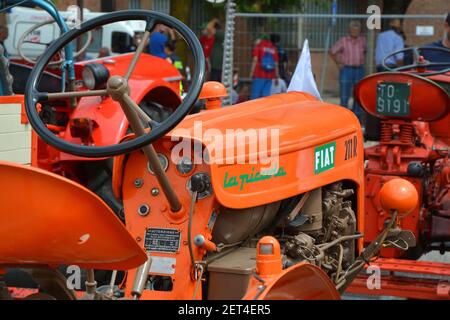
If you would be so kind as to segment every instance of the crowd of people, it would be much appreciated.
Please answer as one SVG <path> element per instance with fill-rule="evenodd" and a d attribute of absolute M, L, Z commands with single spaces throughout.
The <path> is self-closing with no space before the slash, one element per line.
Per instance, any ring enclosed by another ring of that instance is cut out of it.
<path fill-rule="evenodd" d="M 340 104 L 345 107 L 350 108 L 349 103 L 353 93 L 354 86 L 365 76 L 366 68 L 365 69 L 367 49 L 366 39 L 361 33 L 362 27 L 359 21 L 352 21 L 349 26 L 349 30 L 348 35 L 342 37 L 335 43 L 330 52 L 330 56 L 339 68 L 340 100 Z M 381 72 L 388 71 L 400 67 L 413 64 L 413 56 L 407 52 L 398 52 L 408 47 L 405 44 L 406 37 L 399 19 L 393 19 L 389 21 L 388 28 L 379 34 L 376 43 L 375 55 L 376 71 Z M 450 63 L 450 53 L 443 51 L 437 51 L 430 49 L 425 49 L 420 52 L 425 60 L 432 62 Z M 445 19 L 445 35 L 443 39 L 423 46 L 423 47 L 440 48 L 450 49 L 450 12 Z M 354 100 L 351 108 L 362 124 L 364 121 L 364 113 L 358 103 Z M 441 70 L 446 66 L 430 66 L 429 70 Z"/>
<path fill-rule="evenodd" d="M 261 34 L 255 42 L 252 52 L 252 60 L 249 77 L 251 81 L 250 99 L 254 99 L 279 93 L 286 92 L 290 79 L 288 55 L 281 44 L 281 37 L 277 34 Z M 366 66 L 367 44 L 366 39 L 362 34 L 362 24 L 358 21 L 353 21 L 349 24 L 348 35 L 341 37 L 332 47 L 329 55 L 339 68 L 340 104 L 345 107 L 351 108 L 359 119 L 363 121 L 364 113 L 353 98 L 353 106 L 350 105 L 354 87 L 366 74 Z M 412 56 L 401 52 L 385 58 L 389 55 L 405 48 L 405 34 L 402 29 L 402 22 L 398 19 L 389 20 L 388 28 L 379 34 L 377 39 L 375 54 L 376 71 L 381 72 L 412 63 Z M 207 80 L 214 81 L 222 81 L 222 75 L 224 43 L 224 32 L 219 18 L 214 18 L 202 25 L 199 39 L 205 55 Z M 174 30 L 163 24 L 157 24 L 145 46 L 147 53 L 165 59 L 171 63 L 185 76 L 184 62 L 176 54 L 177 37 Z M 445 38 L 429 44 L 427 46 L 437 48 L 450 48 L 450 12 L 445 21 Z M 425 59 L 429 61 L 450 62 L 450 55 L 442 51 L 427 50 L 422 52 Z M 134 52 L 143 40 L 143 33 L 135 33 L 131 44 L 125 51 Z M 8 36 L 8 29 L 4 26 L 0 26 L 0 46 Z M 106 47 L 101 47 L 98 53 L 98 57 L 106 57 L 111 55 L 111 50 Z M 431 70 L 438 70 L 440 66 L 432 66 Z"/>
<path fill-rule="evenodd" d="M 277 34 L 262 34 L 256 41 L 252 53 L 252 63 L 250 75 L 252 82 L 250 98 L 253 99 L 279 93 L 286 92 L 287 88 L 288 78 L 287 68 L 288 64 L 288 57 L 286 52 L 282 47 L 280 43 L 280 36 Z M 219 19 L 214 18 L 210 21 L 202 25 L 201 28 L 200 42 L 203 49 L 207 64 L 207 78 L 211 81 L 221 81 L 222 79 L 224 33 L 221 26 Z"/>

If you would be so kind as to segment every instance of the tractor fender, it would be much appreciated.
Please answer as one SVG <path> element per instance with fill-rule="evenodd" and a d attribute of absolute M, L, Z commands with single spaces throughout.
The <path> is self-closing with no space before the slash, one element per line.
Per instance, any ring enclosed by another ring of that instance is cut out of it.
<path fill-rule="evenodd" d="M 145 253 L 108 206 L 96 195 L 79 184 L 58 175 L 36 168 L 0 161 L 0 199 L 2 203 L 0 210 L 0 267 L 17 266 L 34 267 L 38 265 L 45 266 L 76 265 L 82 268 L 109 270 L 125 270 L 135 268 L 144 263 L 147 258 Z"/>
<path fill-rule="evenodd" d="M 119 104 L 114 101 L 109 97 L 105 99 L 98 97 L 85 97 L 80 100 L 77 107 L 71 116 L 71 119 L 78 118 L 88 118 L 94 120 L 95 124 L 95 128 L 93 134 L 93 143 L 97 146 L 103 146 L 117 144 L 126 136 L 128 127 L 128 122 Z M 142 80 L 130 79 L 129 83 L 131 90 L 131 98 L 139 104 L 142 101 L 148 97 L 153 101 L 164 104 L 167 100 L 170 107 L 175 108 L 181 101 L 178 90 L 180 88 L 169 82 L 162 79 L 154 80 Z M 60 161 L 92 161 L 92 159 L 72 155 L 65 153 L 61 153 Z M 78 144 L 80 139 L 71 137 L 70 127 L 68 126 L 65 132 L 64 139 L 69 142 Z M 105 160 L 101 158 L 96 160 Z"/>
<path fill-rule="evenodd" d="M 250 281 L 248 290 L 243 299 L 246 300 L 340 300 L 340 295 L 332 281 L 328 277 L 325 272 L 318 267 L 308 263 L 299 263 L 282 271 L 282 272 L 274 276 L 268 277 L 264 277 L 259 280 L 254 277 Z M 264 280 L 263 284 L 260 280 Z"/>

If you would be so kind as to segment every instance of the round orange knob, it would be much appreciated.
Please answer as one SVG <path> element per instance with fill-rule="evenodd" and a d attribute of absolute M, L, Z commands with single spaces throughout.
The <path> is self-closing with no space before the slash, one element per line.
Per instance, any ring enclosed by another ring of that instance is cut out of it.
<path fill-rule="evenodd" d="M 228 95 L 227 91 L 225 87 L 222 83 L 214 81 L 210 81 L 205 83 L 204 84 L 200 93 L 199 98 L 200 100 L 207 99 L 215 99 L 225 97 Z"/>
<path fill-rule="evenodd" d="M 205 106 L 207 110 L 220 109 L 222 106 L 221 98 L 226 97 L 228 94 L 226 89 L 224 85 L 220 82 L 210 81 L 211 82 L 206 82 L 203 86 L 202 90 L 199 97 L 200 100 L 206 100 Z"/>
<path fill-rule="evenodd" d="M 412 212 L 417 206 L 418 202 L 418 193 L 416 189 L 412 183 L 404 179 L 397 178 L 389 181 L 384 184 L 380 190 L 380 202 L 383 209 L 388 212 L 392 210 L 397 210 L 399 214 L 408 214 Z"/>

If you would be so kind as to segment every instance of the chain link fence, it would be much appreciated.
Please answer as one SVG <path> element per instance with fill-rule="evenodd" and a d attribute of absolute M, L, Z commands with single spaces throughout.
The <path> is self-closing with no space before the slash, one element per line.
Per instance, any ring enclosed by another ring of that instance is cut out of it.
<path fill-rule="evenodd" d="M 366 37 L 367 41 L 365 72 L 369 74 L 375 72 L 375 54 L 376 42 L 378 35 L 382 30 L 369 30 L 366 23 L 369 15 L 347 14 L 332 15 L 328 14 L 261 14 L 237 13 L 235 20 L 234 49 L 234 69 L 238 70 L 240 77 L 240 85 L 238 91 L 243 101 L 249 96 L 251 80 L 249 76 L 252 58 L 252 50 L 257 40 L 264 34 L 277 34 L 281 40 L 279 44 L 287 52 L 288 60 L 287 70 L 290 75 L 295 69 L 304 40 L 308 38 L 310 46 L 313 71 L 320 91 L 325 98 L 333 99 L 339 97 L 339 69 L 329 56 L 330 49 L 340 37 L 348 35 L 348 27 L 351 21 L 356 20 L 362 24 L 362 36 Z M 381 20 L 381 26 L 388 26 L 391 19 L 400 19 L 402 23 L 406 46 L 416 46 L 429 44 L 435 41 L 443 39 L 444 33 L 444 15 L 382 15 Z"/>

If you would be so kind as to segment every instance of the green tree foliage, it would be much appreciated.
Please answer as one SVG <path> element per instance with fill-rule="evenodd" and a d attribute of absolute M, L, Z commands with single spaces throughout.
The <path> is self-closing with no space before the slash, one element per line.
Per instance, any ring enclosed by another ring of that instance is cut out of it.
<path fill-rule="evenodd" d="M 289 11 L 294 9 L 301 10 L 303 5 L 303 1 L 295 0 L 238 0 L 236 1 L 239 11 L 242 12 L 267 13 L 273 13 L 285 11 Z"/>
<path fill-rule="evenodd" d="M 236 0 L 237 8 L 237 12 L 256 13 L 271 13 L 294 12 L 298 13 L 304 11 L 304 4 L 307 2 L 311 2 L 324 7 L 329 8 L 331 4 L 332 0 Z M 219 4 L 213 4 L 205 2 L 207 11 L 214 16 L 220 16 L 224 9 L 225 3 Z"/>

